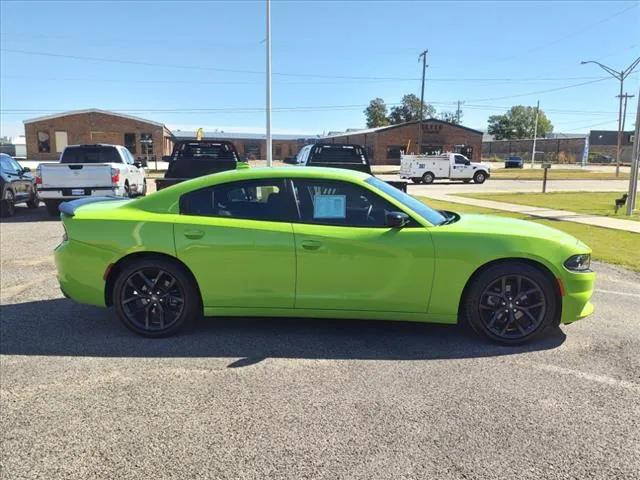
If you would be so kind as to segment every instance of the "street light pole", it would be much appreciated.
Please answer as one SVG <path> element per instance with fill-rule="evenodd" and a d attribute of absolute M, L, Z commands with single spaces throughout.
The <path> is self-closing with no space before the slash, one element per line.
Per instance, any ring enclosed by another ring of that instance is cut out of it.
<path fill-rule="evenodd" d="M 421 154 L 422 144 L 422 138 L 423 132 L 422 132 L 424 112 L 424 93 L 426 70 L 426 55 L 428 52 L 428 48 L 419 55 L 419 62 L 422 58 L 422 78 L 421 95 L 420 102 L 421 100 L 420 111 L 420 116 L 418 136 L 417 155 Z"/>
<path fill-rule="evenodd" d="M 270 0 L 266 0 L 266 155 L 267 166 L 272 168 L 272 145 L 271 122 L 271 110 L 272 106 L 271 97 L 271 68 L 272 64 L 271 59 L 271 29 L 270 6 Z"/>
<path fill-rule="evenodd" d="M 632 215 L 636 204 L 637 198 L 638 178 L 640 167 L 640 92 L 639 90 L 637 109 L 634 140 L 629 185 L 627 204 L 627 210 L 626 212 L 628 216 Z"/>
<path fill-rule="evenodd" d="M 537 131 L 538 122 L 539 110 L 539 101 L 538 99 L 537 103 L 534 123 L 533 144 L 532 150 L 531 163 L 531 168 L 535 167 L 534 166 L 535 160 L 536 147 Z"/>
<path fill-rule="evenodd" d="M 620 99 L 619 104 L 618 127 L 618 133 L 616 153 L 616 176 L 619 176 L 622 133 L 622 100 L 624 80 L 635 68 L 640 62 L 640 57 L 638 57 L 629 67 L 619 72 L 597 61 L 582 61 L 581 65 L 592 63 L 596 64 L 612 76 L 620 81 Z"/>

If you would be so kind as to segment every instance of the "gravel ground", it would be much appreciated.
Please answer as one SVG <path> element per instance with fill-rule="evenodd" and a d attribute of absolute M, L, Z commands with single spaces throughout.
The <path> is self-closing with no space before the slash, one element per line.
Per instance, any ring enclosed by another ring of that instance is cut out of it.
<path fill-rule="evenodd" d="M 555 331 L 528 347 L 508 348 L 487 344 L 458 328 L 403 323 L 280 319 L 207 319 L 181 336 L 157 341 L 136 337 L 119 324 L 111 311 L 74 304 L 58 292 L 51 252 L 63 234 L 59 222 L 46 219 L 44 212 L 19 208 L 19 216 L 0 225 L 1 248 L 0 329 L 0 422 L 1 448 L 0 477 L 9 479 L 108 478 L 322 479 L 461 478 L 470 479 L 609 478 L 640 479 L 640 275 L 603 264 L 594 265 L 599 274 L 595 303 L 597 311 L 592 317 Z"/>

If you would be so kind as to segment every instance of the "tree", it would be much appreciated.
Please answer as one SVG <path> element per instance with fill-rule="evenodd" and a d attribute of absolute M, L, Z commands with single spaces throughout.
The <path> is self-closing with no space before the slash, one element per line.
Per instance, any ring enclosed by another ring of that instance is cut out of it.
<path fill-rule="evenodd" d="M 438 115 L 439 119 L 456 125 L 461 123 L 462 116 L 464 115 L 460 111 L 460 115 L 458 119 L 457 112 L 453 112 L 445 111 L 447 112 L 442 112 Z"/>
<path fill-rule="evenodd" d="M 495 135 L 496 140 L 507 139 L 513 139 L 532 138 L 534 134 L 534 127 L 536 111 L 535 107 L 518 105 L 512 107 L 503 115 L 493 115 L 488 118 L 488 133 Z M 553 131 L 553 126 L 542 110 L 539 110 L 538 118 L 537 133 L 537 137 L 544 137 Z"/>
<path fill-rule="evenodd" d="M 420 119 L 420 111 L 421 101 L 416 95 L 412 94 L 402 96 L 401 105 L 393 107 L 389 116 L 388 119 L 391 124 L 398 124 L 412 121 Z M 422 106 L 424 118 L 432 117 L 436 112 L 434 107 L 424 103 Z"/>
<path fill-rule="evenodd" d="M 387 117 L 388 110 L 386 104 L 382 98 L 376 98 L 371 100 L 368 106 L 364 111 L 366 118 L 366 124 L 368 128 L 371 128 L 389 125 L 389 121 Z"/>

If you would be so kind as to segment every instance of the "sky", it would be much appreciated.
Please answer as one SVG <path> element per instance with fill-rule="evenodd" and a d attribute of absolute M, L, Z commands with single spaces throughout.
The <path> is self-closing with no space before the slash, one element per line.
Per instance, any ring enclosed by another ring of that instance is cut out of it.
<path fill-rule="evenodd" d="M 391 108 L 407 93 L 420 94 L 421 65 L 417 55 L 428 48 L 425 99 L 439 112 L 455 110 L 457 100 L 462 101 L 463 125 L 486 131 L 488 115 L 504 113 L 511 105 L 535 105 L 537 99 L 558 132 L 575 133 L 617 128 L 618 82 L 594 64 L 580 65 L 580 60 L 595 60 L 622 71 L 640 55 L 640 2 L 527 2 L 275 1 L 271 2 L 273 74 L 273 133 L 318 134 L 365 126 L 364 108 L 372 98 L 382 97 Z M 1 1 L 0 8 L 0 137 L 24 134 L 23 120 L 66 110 L 96 108 L 116 111 L 165 123 L 170 129 L 263 132 L 265 124 L 265 2 L 194 2 L 180 1 L 104 2 Z M 627 78 L 624 90 L 636 96 L 628 102 L 627 129 L 633 128 L 640 78 L 638 71 Z"/>

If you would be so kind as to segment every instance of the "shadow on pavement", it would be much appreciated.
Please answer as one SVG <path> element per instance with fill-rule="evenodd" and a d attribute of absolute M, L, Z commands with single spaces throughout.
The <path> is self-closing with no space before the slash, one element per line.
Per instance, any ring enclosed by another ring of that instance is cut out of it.
<path fill-rule="evenodd" d="M 560 329 L 548 330 L 543 337 L 528 345 L 516 347 L 506 347 L 487 343 L 461 327 L 402 322 L 281 318 L 206 318 L 180 335 L 162 339 L 147 339 L 130 332 L 119 322 L 112 311 L 78 304 L 66 299 L 55 299 L 0 306 L 0 353 L 7 355 L 34 355 L 108 357 L 226 357 L 237 359 L 228 367 L 239 367 L 253 364 L 267 358 L 406 360 L 453 359 L 509 355 L 556 348 L 564 342 L 565 336 Z"/>
<path fill-rule="evenodd" d="M 14 216 L 10 217 L 0 217 L 0 223 L 21 223 L 51 221 L 56 222 L 60 221 L 59 217 L 50 216 L 42 203 L 41 202 L 40 207 L 34 209 L 30 209 L 21 204 L 16 206 Z"/>

